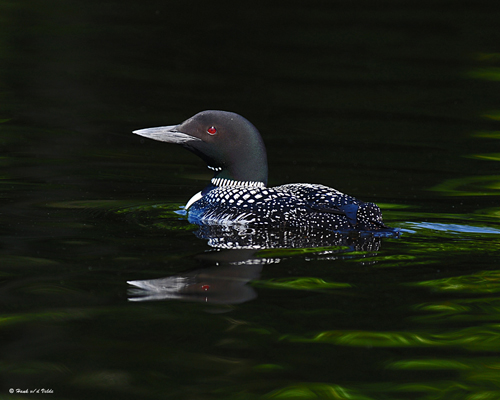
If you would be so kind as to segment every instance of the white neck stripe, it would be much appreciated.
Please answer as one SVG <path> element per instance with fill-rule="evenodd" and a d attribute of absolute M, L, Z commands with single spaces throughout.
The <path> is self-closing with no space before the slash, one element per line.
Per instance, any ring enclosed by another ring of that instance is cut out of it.
<path fill-rule="evenodd" d="M 211 181 L 215 186 L 222 187 L 265 187 L 265 184 L 263 182 L 253 181 L 236 181 L 228 179 L 222 178 L 212 178 Z"/>

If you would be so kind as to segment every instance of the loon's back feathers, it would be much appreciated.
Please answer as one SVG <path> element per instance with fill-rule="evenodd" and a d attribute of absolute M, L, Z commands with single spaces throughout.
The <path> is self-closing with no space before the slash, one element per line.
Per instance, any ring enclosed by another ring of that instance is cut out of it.
<path fill-rule="evenodd" d="M 389 229 L 382 223 L 382 215 L 379 207 L 372 203 L 365 203 L 329 187 L 317 184 L 307 184 L 297 183 L 267 188 L 267 157 L 261 136 L 255 127 L 248 121 L 237 114 L 220 111 L 205 111 L 197 114 L 179 125 L 138 130 L 134 133 L 157 140 L 179 144 L 194 152 L 207 162 L 208 167 L 214 171 L 214 177 L 206 188 L 191 199 L 186 206 L 189 220 L 197 224 L 218 225 L 249 224 L 260 226 L 320 229 L 334 231 L 356 230 L 363 231 L 376 231 Z"/>
<path fill-rule="evenodd" d="M 219 187 L 215 186 L 189 208 L 189 220 L 194 223 L 214 225 L 225 224 L 250 224 L 258 226 L 267 225 L 283 228 L 287 227 L 294 228 L 305 226 L 315 227 L 332 231 L 357 230 L 377 230 L 385 227 L 382 222 L 380 210 L 375 204 L 362 202 L 326 186 L 315 184 L 301 184 L 297 183 L 273 187 L 251 187 L 244 190 L 238 187 Z"/>

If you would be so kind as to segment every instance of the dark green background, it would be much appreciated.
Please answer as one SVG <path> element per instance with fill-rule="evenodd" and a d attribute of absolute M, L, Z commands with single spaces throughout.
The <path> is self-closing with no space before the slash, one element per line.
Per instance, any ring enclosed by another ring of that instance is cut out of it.
<path fill-rule="evenodd" d="M 2 396 L 9 397 L 8 389 L 53 389 L 52 399 L 99 398 L 244 399 L 494 399 L 500 397 L 499 356 L 499 205 L 500 36 L 498 7 L 494 1 L 211 1 L 17 1 L 0 1 L 0 333 Z M 219 307 L 188 301 L 129 302 L 127 280 L 160 278 L 200 268 L 198 256 L 211 248 L 193 235 L 193 228 L 170 213 L 202 188 L 211 175 L 198 158 L 180 148 L 144 140 L 131 134 L 133 129 L 177 123 L 206 108 L 239 112 L 257 126 L 267 144 L 271 185 L 293 182 L 322 183 L 382 206 L 386 223 L 403 228 L 403 238 L 384 240 L 379 251 L 349 253 L 284 251 L 259 255 L 266 263 L 259 278 L 250 283 L 259 297 L 246 303 Z"/>

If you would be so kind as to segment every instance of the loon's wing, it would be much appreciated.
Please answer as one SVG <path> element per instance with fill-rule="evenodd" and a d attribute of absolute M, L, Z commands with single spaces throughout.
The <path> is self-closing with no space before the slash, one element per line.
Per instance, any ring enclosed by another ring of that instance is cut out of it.
<path fill-rule="evenodd" d="M 335 189 L 323 185 L 315 184 L 288 184 L 279 187 L 276 189 L 285 190 L 305 202 L 307 207 L 311 210 L 319 212 L 341 215 L 345 216 L 350 224 L 355 226 L 357 222 L 357 214 L 359 205 L 363 203 Z"/>
<path fill-rule="evenodd" d="M 349 223 L 354 226 L 357 222 L 357 213 L 359 206 L 356 204 L 348 204 L 339 206 L 328 204 L 322 203 L 322 204 L 311 202 L 306 205 L 311 209 L 315 211 L 333 214 L 341 215 L 345 215 Z"/>

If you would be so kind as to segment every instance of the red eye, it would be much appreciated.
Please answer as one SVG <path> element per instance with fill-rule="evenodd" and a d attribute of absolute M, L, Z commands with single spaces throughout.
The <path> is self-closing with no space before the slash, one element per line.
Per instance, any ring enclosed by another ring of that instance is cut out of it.
<path fill-rule="evenodd" d="M 211 127 L 207 129 L 207 133 L 211 135 L 215 135 L 217 133 L 217 129 L 213 126 L 211 126 Z"/>

